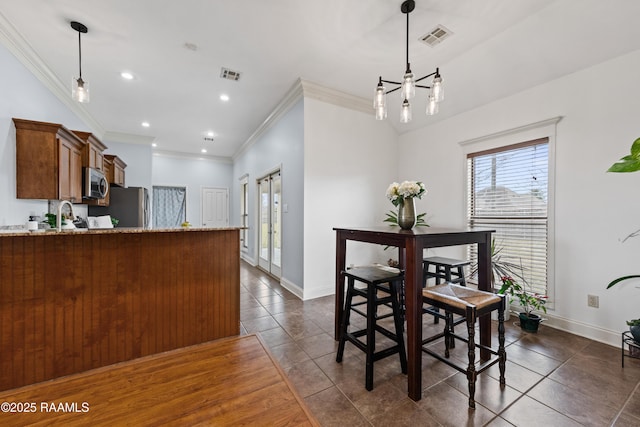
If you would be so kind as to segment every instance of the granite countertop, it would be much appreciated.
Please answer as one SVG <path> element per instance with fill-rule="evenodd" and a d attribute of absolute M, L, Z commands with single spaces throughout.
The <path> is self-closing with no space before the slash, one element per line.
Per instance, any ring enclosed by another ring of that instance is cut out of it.
<path fill-rule="evenodd" d="M 4 229 L 0 229 L 0 238 L 14 236 L 53 236 L 62 234 L 65 235 L 71 235 L 76 234 L 80 235 L 91 234 L 110 234 L 117 233 L 122 234 L 145 233 L 158 233 L 203 231 L 212 232 L 226 230 L 239 230 L 243 227 L 230 227 L 208 228 L 190 227 L 167 229 L 147 229 L 132 227 L 117 227 L 106 229 L 92 229 L 80 228 L 63 230 L 59 232 L 52 230 L 48 230 L 40 229 L 36 231 L 29 231 L 25 229 L 16 228 Z"/>

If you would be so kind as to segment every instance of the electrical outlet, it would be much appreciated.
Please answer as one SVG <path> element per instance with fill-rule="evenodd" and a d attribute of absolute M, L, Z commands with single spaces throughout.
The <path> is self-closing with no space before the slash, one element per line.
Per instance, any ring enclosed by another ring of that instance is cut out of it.
<path fill-rule="evenodd" d="M 598 308 L 599 306 L 599 297 L 595 295 L 588 295 L 588 305 L 589 307 Z"/>

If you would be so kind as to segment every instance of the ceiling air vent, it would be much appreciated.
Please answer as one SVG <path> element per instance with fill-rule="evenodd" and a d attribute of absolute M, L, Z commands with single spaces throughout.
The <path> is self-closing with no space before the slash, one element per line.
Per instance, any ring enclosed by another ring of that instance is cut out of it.
<path fill-rule="evenodd" d="M 204 141 L 210 142 L 214 142 L 215 141 L 213 137 L 204 137 Z"/>
<path fill-rule="evenodd" d="M 441 42 L 453 33 L 442 25 L 438 25 L 437 27 L 421 38 L 421 41 L 430 46 L 433 47 Z"/>
<path fill-rule="evenodd" d="M 225 67 L 221 68 L 221 72 L 220 76 L 221 78 L 230 80 L 234 81 L 238 81 L 240 77 L 241 73 L 240 72 L 231 70 Z"/>

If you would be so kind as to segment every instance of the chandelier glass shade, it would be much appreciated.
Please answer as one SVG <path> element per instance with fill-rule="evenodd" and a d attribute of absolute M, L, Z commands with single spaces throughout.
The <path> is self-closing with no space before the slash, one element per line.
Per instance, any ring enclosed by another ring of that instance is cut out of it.
<path fill-rule="evenodd" d="M 78 102 L 84 103 L 88 103 L 90 100 L 89 83 L 82 78 L 81 53 L 81 34 L 89 32 L 88 31 L 87 27 L 79 22 L 73 21 L 70 25 L 74 30 L 78 32 L 79 60 L 79 73 L 78 77 L 72 77 L 72 98 Z"/>
<path fill-rule="evenodd" d="M 408 101 L 415 97 L 417 88 L 428 89 L 426 113 L 428 115 L 438 114 L 439 104 L 444 98 L 442 79 L 438 68 L 433 72 L 417 79 L 416 80 L 411 70 L 409 60 L 409 15 L 415 8 L 415 0 L 405 0 L 401 6 L 401 12 L 406 14 L 406 70 L 403 78 L 401 82 L 386 80 L 380 76 L 375 92 L 373 105 L 375 112 L 375 116 L 376 120 L 384 120 L 387 116 L 387 94 L 400 90 L 402 102 L 400 120 L 403 124 L 411 121 L 411 103 Z M 430 77 L 434 77 L 430 86 L 418 84 L 420 82 Z M 389 90 L 385 87 L 385 83 L 392 86 Z"/>

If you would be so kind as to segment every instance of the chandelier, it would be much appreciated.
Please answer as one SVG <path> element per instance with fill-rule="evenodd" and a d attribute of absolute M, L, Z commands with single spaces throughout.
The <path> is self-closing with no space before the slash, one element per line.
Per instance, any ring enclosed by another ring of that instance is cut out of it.
<path fill-rule="evenodd" d="M 437 113 L 439 102 L 444 99 L 443 94 L 442 80 L 438 68 L 433 72 L 417 79 L 415 79 L 410 67 L 409 58 L 409 15 L 415 8 L 415 0 L 405 0 L 401 6 L 401 12 L 406 14 L 406 70 L 402 82 L 386 80 L 380 76 L 378 84 L 375 90 L 374 101 L 373 106 L 375 110 L 375 116 L 376 120 L 384 120 L 387 116 L 387 104 L 386 95 L 393 92 L 400 90 L 402 98 L 400 122 L 407 123 L 411 121 L 412 116 L 410 100 L 415 96 L 415 87 L 429 90 L 427 99 L 426 114 L 433 115 Z M 416 84 L 432 76 L 434 77 L 431 86 Z M 389 90 L 383 84 L 385 83 L 395 86 Z"/>
<path fill-rule="evenodd" d="M 88 31 L 87 27 L 81 23 L 74 21 L 70 23 L 70 24 L 73 29 L 78 32 L 79 58 L 79 78 L 73 77 L 72 82 L 72 98 L 78 102 L 83 103 L 88 103 L 90 98 L 89 97 L 89 82 L 82 80 L 81 59 L 81 33 L 87 33 Z"/>

